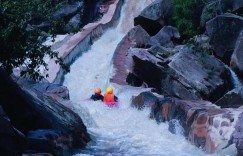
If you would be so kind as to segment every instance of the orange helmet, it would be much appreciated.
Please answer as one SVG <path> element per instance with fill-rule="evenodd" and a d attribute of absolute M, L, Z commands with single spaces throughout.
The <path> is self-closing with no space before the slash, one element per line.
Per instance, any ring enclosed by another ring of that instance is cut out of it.
<path fill-rule="evenodd" d="M 95 91 L 96 94 L 101 94 L 101 89 L 100 88 L 96 88 Z"/>

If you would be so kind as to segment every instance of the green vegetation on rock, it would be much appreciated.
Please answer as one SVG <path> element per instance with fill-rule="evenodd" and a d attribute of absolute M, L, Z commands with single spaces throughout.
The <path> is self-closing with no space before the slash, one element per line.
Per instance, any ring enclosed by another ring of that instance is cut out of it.
<path fill-rule="evenodd" d="M 200 31 L 200 18 L 202 10 L 206 2 L 202 0 L 173 0 L 173 19 L 175 22 L 176 26 L 178 29 L 181 35 L 183 40 L 186 41 L 195 35 Z"/>

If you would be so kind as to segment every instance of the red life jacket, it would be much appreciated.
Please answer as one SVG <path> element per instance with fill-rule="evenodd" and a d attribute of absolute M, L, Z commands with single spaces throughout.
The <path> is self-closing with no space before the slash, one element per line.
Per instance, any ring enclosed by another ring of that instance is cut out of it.
<path fill-rule="evenodd" d="M 112 92 L 111 94 L 105 93 L 104 96 L 104 100 L 102 101 L 107 102 L 115 102 L 114 94 Z"/>

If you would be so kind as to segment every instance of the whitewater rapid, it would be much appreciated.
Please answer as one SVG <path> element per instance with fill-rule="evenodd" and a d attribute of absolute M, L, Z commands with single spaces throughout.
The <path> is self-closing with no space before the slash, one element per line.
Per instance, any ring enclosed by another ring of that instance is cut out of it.
<path fill-rule="evenodd" d="M 163 123 L 158 125 L 155 121 L 148 118 L 149 114 L 149 109 L 145 109 L 140 111 L 134 108 L 130 107 L 131 97 L 146 89 L 130 87 L 128 86 L 122 87 L 110 83 L 109 80 L 112 75 L 112 59 L 116 46 L 133 26 L 133 18 L 137 16 L 141 11 L 144 8 L 152 2 L 152 0 L 127 0 L 122 9 L 121 13 L 121 17 L 116 28 L 111 28 L 104 33 L 91 47 L 89 51 L 86 52 L 72 64 L 70 68 L 71 72 L 65 76 L 64 85 L 67 86 L 70 92 L 70 98 L 73 103 L 74 110 L 79 114 L 92 137 L 93 141 L 84 149 L 78 151 L 76 156 L 83 155 L 147 155 L 149 154 L 165 156 L 170 156 L 174 155 L 179 156 L 204 156 L 205 154 L 198 148 L 192 145 L 180 134 L 175 135 L 170 133 L 168 130 L 168 123 Z M 113 87 L 115 92 L 119 99 L 120 107 L 113 109 L 107 107 L 101 102 L 96 102 L 88 100 L 95 88 L 99 87 L 104 91 L 109 86 Z M 235 155 L 233 147 L 228 148 L 213 155 L 215 156 L 231 156 Z"/>

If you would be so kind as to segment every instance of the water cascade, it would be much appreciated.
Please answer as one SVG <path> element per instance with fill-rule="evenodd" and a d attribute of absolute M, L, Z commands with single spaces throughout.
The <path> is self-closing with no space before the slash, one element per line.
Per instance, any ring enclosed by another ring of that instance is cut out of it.
<path fill-rule="evenodd" d="M 110 77 L 112 74 L 112 59 L 114 51 L 117 45 L 128 31 L 133 27 L 133 18 L 137 16 L 141 11 L 141 10 L 152 2 L 151 0 L 139 0 L 139 4 L 136 0 L 127 0 L 121 12 L 121 17 L 116 28 L 110 28 L 91 46 L 90 50 L 86 52 L 71 65 L 71 72 L 65 76 L 64 85 L 68 87 L 70 91 L 70 97 L 75 111 L 79 113 L 93 139 L 86 149 L 79 150 L 76 155 L 128 155 L 135 154 L 139 155 L 152 154 L 158 154 L 164 156 L 169 156 L 173 155 L 182 156 L 187 156 L 191 155 L 204 156 L 204 152 L 192 145 L 180 134 L 171 134 L 168 130 L 168 123 L 163 123 L 158 125 L 155 121 L 148 118 L 149 114 L 149 109 L 144 109 L 143 111 L 139 111 L 131 107 L 130 106 L 130 99 L 132 95 L 136 95 L 144 89 L 126 86 L 124 87 L 117 87 L 113 85 L 115 93 L 119 97 L 120 107 L 113 109 L 107 107 L 101 102 L 96 102 L 88 100 L 96 87 L 102 88 L 103 92 L 107 86 L 113 86 L 109 82 Z M 234 155 L 233 149 L 229 148 L 214 154 L 219 156 Z"/>

